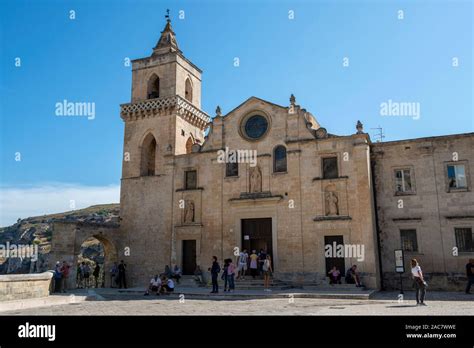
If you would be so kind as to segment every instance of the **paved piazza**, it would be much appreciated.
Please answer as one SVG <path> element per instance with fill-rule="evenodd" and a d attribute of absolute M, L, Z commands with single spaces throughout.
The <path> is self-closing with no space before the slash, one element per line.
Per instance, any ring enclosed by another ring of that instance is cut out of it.
<path fill-rule="evenodd" d="M 427 307 L 416 307 L 413 292 L 407 292 L 404 297 L 409 299 L 400 303 L 396 300 L 398 293 L 394 292 L 388 293 L 378 293 L 370 300 L 325 299 L 295 298 L 292 304 L 289 299 L 282 298 L 245 300 L 241 299 L 224 300 L 210 298 L 184 299 L 184 303 L 180 302 L 178 294 L 167 297 L 145 296 L 133 294 L 113 295 L 105 295 L 102 301 L 87 301 L 78 303 L 3 312 L 0 315 L 147 315 L 289 315 L 474 315 L 474 295 L 467 295 L 460 293 L 429 293 L 427 299 Z"/>

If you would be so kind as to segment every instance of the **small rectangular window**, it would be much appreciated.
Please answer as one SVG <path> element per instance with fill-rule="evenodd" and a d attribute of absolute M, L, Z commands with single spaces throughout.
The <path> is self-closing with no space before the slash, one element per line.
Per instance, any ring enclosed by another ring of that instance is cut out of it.
<path fill-rule="evenodd" d="M 473 241 L 474 237 L 473 235 L 472 228 L 455 228 L 455 233 L 456 245 L 458 249 L 458 251 L 465 252 L 474 252 L 474 245 Z"/>
<path fill-rule="evenodd" d="M 395 178 L 396 192 L 398 193 L 402 193 L 413 192 L 412 185 L 411 174 L 410 169 L 399 169 L 395 170 Z"/>
<path fill-rule="evenodd" d="M 226 177 L 233 177 L 238 176 L 238 163 L 226 163 Z"/>
<path fill-rule="evenodd" d="M 448 179 L 448 184 L 450 189 L 454 189 L 467 188 L 467 184 L 465 170 L 465 165 L 463 164 L 458 164 L 454 165 L 448 165 L 447 167 Z"/>
<path fill-rule="evenodd" d="M 401 244 L 402 249 L 406 251 L 417 252 L 418 250 L 417 239 L 416 230 L 414 229 L 407 229 L 403 230 L 400 230 Z"/>
<path fill-rule="evenodd" d="M 196 189 L 197 185 L 197 172 L 194 170 L 190 171 L 186 171 L 185 174 L 185 188 L 188 189 Z"/>
<path fill-rule="evenodd" d="M 326 179 L 338 178 L 338 174 L 337 157 L 329 157 L 327 158 L 323 158 L 323 178 Z"/>

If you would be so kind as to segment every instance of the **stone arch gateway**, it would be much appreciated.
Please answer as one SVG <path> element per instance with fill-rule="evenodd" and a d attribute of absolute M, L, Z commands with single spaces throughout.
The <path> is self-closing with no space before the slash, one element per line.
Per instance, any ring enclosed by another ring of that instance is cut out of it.
<path fill-rule="evenodd" d="M 70 274 L 67 283 L 68 290 L 76 287 L 76 268 L 78 261 L 78 257 L 81 251 L 81 245 L 87 240 L 94 237 L 104 245 L 104 252 L 105 287 L 110 287 L 111 283 L 109 272 L 114 262 L 118 262 L 123 259 L 127 262 L 123 251 L 127 245 L 118 224 L 112 222 L 100 223 L 69 221 L 56 221 L 53 223 L 52 246 L 52 255 L 51 253 L 49 268 L 53 270 L 54 264 L 58 261 L 67 261 L 71 266 Z"/>

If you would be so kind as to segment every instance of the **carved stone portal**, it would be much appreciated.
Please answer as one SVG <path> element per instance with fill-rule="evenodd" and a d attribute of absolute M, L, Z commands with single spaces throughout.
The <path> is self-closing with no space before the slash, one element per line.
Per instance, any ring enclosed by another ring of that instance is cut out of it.
<path fill-rule="evenodd" d="M 195 222 L 195 206 L 193 201 L 191 200 L 186 200 L 185 204 L 184 217 L 184 222 L 187 223 L 191 223 Z"/>
<path fill-rule="evenodd" d="M 339 215 L 339 210 L 337 193 L 330 191 L 325 193 L 325 215 L 328 216 L 335 216 Z"/>
<path fill-rule="evenodd" d="M 250 184 L 249 189 L 250 187 L 249 192 L 252 193 L 262 192 L 262 177 L 261 172 L 258 166 L 257 166 L 250 169 L 249 178 Z"/>

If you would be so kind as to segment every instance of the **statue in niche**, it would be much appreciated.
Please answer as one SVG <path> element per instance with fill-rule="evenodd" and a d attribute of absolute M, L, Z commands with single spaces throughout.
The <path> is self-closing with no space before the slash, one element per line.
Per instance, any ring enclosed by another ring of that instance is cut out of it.
<path fill-rule="evenodd" d="M 258 166 L 257 166 L 250 169 L 250 188 L 249 192 L 252 193 L 262 192 L 262 178 L 260 170 Z"/>
<path fill-rule="evenodd" d="M 336 193 L 331 191 L 325 193 L 325 215 L 328 216 L 335 216 L 339 215 L 338 198 Z"/>
<path fill-rule="evenodd" d="M 195 222 L 195 206 L 193 201 L 191 200 L 186 200 L 185 204 L 184 217 L 184 222 L 187 223 L 191 223 Z"/>

